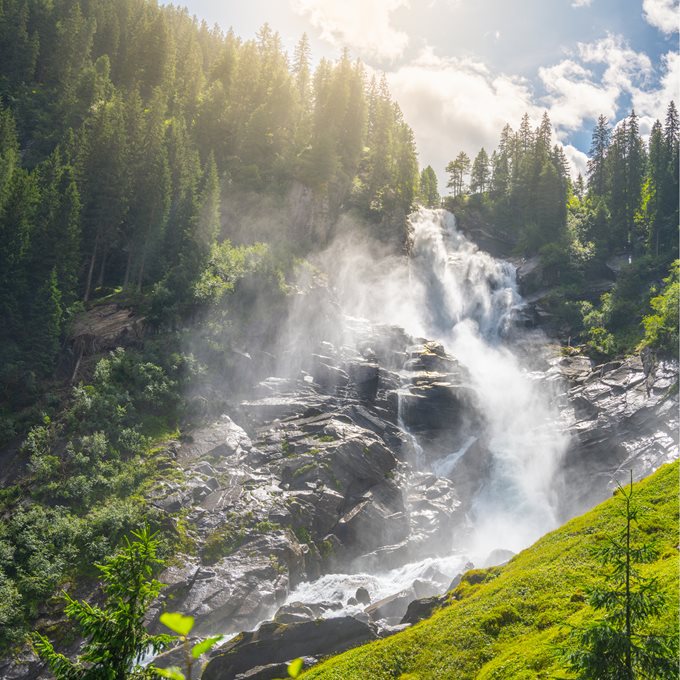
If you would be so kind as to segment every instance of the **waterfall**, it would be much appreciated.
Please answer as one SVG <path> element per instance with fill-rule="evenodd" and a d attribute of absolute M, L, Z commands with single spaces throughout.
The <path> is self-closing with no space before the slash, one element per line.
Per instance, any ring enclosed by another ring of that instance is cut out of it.
<path fill-rule="evenodd" d="M 411 216 L 412 241 L 411 276 L 421 284 L 410 288 L 415 298 L 412 308 L 420 318 L 412 319 L 426 337 L 438 340 L 467 371 L 485 421 L 484 432 L 474 433 L 484 438 L 492 463 L 488 478 L 473 500 L 470 512 L 473 544 L 467 547 L 473 554 L 496 548 L 519 550 L 558 525 L 555 508 L 555 474 L 567 443 L 558 426 L 558 416 L 547 387 L 520 359 L 519 349 L 523 338 L 520 330 L 512 343 L 507 339 L 522 300 L 517 287 L 514 267 L 481 251 L 456 229 L 454 216 L 447 211 L 421 209 Z M 433 465 L 434 473 L 445 474 L 455 482 L 457 461 L 465 451 L 460 449 Z M 471 445 L 469 438 L 464 449 Z"/>

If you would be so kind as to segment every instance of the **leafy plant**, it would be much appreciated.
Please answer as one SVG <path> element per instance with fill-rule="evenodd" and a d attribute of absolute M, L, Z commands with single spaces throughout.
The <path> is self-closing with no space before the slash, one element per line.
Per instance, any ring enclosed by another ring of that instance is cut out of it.
<path fill-rule="evenodd" d="M 664 278 L 664 287 L 659 295 L 651 298 L 650 303 L 653 313 L 643 317 L 643 323 L 645 330 L 645 336 L 642 344 L 672 354 L 677 354 L 678 349 L 679 329 L 680 284 L 679 280 L 680 266 L 680 260 L 676 260 L 672 265 L 668 277 Z"/>
<path fill-rule="evenodd" d="M 155 677 L 155 670 L 141 667 L 140 660 L 149 649 L 156 653 L 166 648 L 173 639 L 169 635 L 150 635 L 143 625 L 147 608 L 160 591 L 162 584 L 153 577 L 153 572 L 162 562 L 157 556 L 157 537 L 146 528 L 132 534 L 135 540 L 126 539 L 122 548 L 102 564 L 97 566 L 102 575 L 105 598 L 104 606 L 100 607 L 72 599 L 66 592 L 63 596 L 67 604 L 64 611 L 69 618 L 74 620 L 86 638 L 84 650 L 74 661 L 56 651 L 48 638 L 37 632 L 30 633 L 29 639 L 38 655 L 46 661 L 58 680 L 121 680 L 125 678 L 147 679 Z"/>
<path fill-rule="evenodd" d="M 183 646 L 185 659 L 186 676 L 179 667 L 173 666 L 166 669 L 154 668 L 155 672 L 160 676 L 172 680 L 186 680 L 192 678 L 193 665 L 202 655 L 206 653 L 220 641 L 221 636 L 214 636 L 198 642 L 192 646 L 189 646 L 189 634 L 193 628 L 195 621 L 193 617 L 174 612 L 165 612 L 160 617 L 160 622 L 179 636 L 179 640 Z"/>

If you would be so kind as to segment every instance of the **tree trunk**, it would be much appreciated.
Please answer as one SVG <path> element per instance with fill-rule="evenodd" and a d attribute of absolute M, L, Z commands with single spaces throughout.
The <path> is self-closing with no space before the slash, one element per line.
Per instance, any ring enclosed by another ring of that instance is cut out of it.
<path fill-rule="evenodd" d="M 97 255 L 98 250 L 99 238 L 99 232 L 95 239 L 94 249 L 93 250 L 89 265 L 84 296 L 84 302 L 88 301 L 90 296 L 92 280 L 93 273 Z"/>
<path fill-rule="evenodd" d="M 108 247 L 104 252 L 102 256 L 101 265 L 97 281 L 97 288 L 101 288 L 103 285 L 108 254 L 109 252 Z"/>
<path fill-rule="evenodd" d="M 124 278 L 123 286 L 123 290 L 127 290 L 129 284 L 130 276 L 132 261 L 132 249 L 130 246 L 128 253 Z"/>

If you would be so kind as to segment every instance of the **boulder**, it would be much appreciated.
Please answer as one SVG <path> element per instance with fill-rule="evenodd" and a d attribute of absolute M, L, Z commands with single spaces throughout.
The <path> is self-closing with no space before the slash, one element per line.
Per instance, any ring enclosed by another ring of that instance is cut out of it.
<path fill-rule="evenodd" d="M 359 587 L 356 592 L 354 596 L 358 604 L 368 605 L 371 603 L 371 599 L 370 595 L 368 591 L 365 587 Z"/>
<path fill-rule="evenodd" d="M 299 657 L 310 656 L 322 656 L 339 653 L 355 646 L 377 639 L 375 627 L 349 616 L 329 619 L 320 619 L 308 622 L 288 624 L 268 623 L 262 624 L 256 631 L 241 634 L 214 652 L 203 673 L 202 680 L 234 680 L 238 675 L 260 666 L 265 666 L 286 662 Z"/>
<path fill-rule="evenodd" d="M 401 620 L 401 624 L 414 624 L 428 618 L 439 608 L 445 605 L 446 601 L 445 596 L 433 596 L 414 600 L 409 604 L 405 614 Z"/>
<path fill-rule="evenodd" d="M 497 548 L 491 551 L 484 561 L 482 567 L 485 568 L 504 565 L 514 557 L 516 553 L 510 550 Z"/>
<path fill-rule="evenodd" d="M 413 589 L 409 588 L 389 596 L 373 603 L 364 610 L 372 620 L 399 618 L 403 616 L 409 604 L 414 598 L 415 594 Z"/>

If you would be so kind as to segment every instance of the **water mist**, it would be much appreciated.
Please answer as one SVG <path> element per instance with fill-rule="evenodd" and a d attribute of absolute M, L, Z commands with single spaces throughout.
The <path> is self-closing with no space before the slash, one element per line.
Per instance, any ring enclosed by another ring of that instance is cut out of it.
<path fill-rule="evenodd" d="M 483 252 L 456 230 L 454 215 L 446 211 L 422 209 L 411 216 L 412 240 L 411 277 L 421 284 L 410 289 L 417 300 L 411 307 L 421 311 L 416 323 L 426 337 L 438 340 L 467 369 L 484 421 L 484 432 L 479 433 L 491 455 L 492 464 L 489 477 L 473 500 L 469 515 L 472 526 L 472 542 L 466 549 L 478 556 L 496 547 L 517 551 L 557 525 L 554 490 L 556 472 L 567 443 L 557 426 L 558 420 L 547 385 L 526 367 L 507 339 L 522 303 L 517 287 L 514 267 Z M 447 474 L 455 483 L 455 462 L 475 440 L 473 431 L 462 449 L 451 453 L 447 466 L 434 463 L 434 471 Z M 520 332 L 515 344 L 523 340 Z"/>

